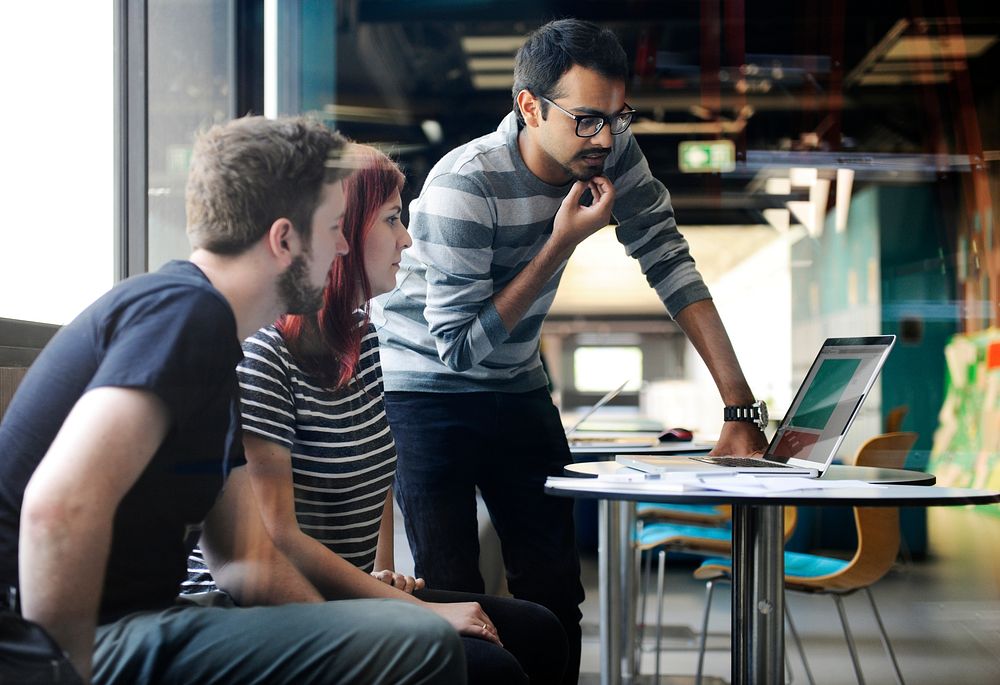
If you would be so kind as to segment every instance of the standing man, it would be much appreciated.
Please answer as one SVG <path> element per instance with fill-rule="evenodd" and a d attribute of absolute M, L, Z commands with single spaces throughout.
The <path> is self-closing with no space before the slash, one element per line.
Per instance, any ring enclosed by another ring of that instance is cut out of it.
<path fill-rule="evenodd" d="M 342 181 L 349 173 L 344 139 L 315 122 L 250 117 L 212 128 L 195 145 L 187 190 L 188 233 L 194 249 L 189 261 L 173 261 L 154 273 L 131 278 L 115 286 L 57 334 L 33 363 L 0 426 L 0 588 L 19 598 L 22 615 L 48 631 L 84 682 L 107 683 L 441 683 L 464 682 L 464 662 L 457 634 L 447 623 L 421 608 L 398 602 L 361 600 L 323 603 L 319 594 L 274 547 L 261 522 L 243 465 L 236 364 L 243 358 L 239 341 L 285 312 L 310 313 L 319 309 L 330 264 L 348 250 L 341 228 L 344 205 Z M 202 549 L 219 584 L 241 608 L 180 605 L 174 601 L 186 571 L 186 557 L 200 528 Z"/>
<path fill-rule="evenodd" d="M 433 168 L 409 212 L 413 246 L 404 257 L 400 290 L 383 298 L 381 336 L 387 412 L 398 450 L 397 496 L 404 514 L 417 572 L 435 587 L 481 592 L 474 488 L 480 490 L 501 540 L 509 587 L 514 596 L 544 604 L 560 618 L 576 651 L 566 682 L 575 682 L 579 665 L 581 588 L 570 500 L 545 496 L 542 485 L 547 476 L 560 474 L 571 458 L 558 413 L 550 400 L 539 354 L 540 331 L 567 260 L 580 242 L 614 219 L 619 239 L 709 367 L 726 406 L 748 406 L 754 402 L 718 313 L 677 228 L 666 188 L 651 175 L 640 149 L 628 130 L 634 112 L 625 101 L 626 55 L 612 32 L 581 20 L 556 20 L 531 34 L 516 56 L 513 91 L 514 107 L 496 131 L 452 151 Z M 752 422 L 726 422 L 715 452 L 747 455 L 767 446 L 762 434 Z"/>

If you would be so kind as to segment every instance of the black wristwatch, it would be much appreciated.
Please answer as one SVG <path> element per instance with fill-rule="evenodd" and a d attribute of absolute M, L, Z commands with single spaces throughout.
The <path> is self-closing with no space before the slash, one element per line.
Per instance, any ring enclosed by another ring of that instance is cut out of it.
<path fill-rule="evenodd" d="M 763 400 L 758 400 L 750 405 L 745 405 L 725 406 L 724 411 L 724 421 L 738 421 L 754 423 L 762 432 L 767 425 L 768 417 L 767 406 Z"/>

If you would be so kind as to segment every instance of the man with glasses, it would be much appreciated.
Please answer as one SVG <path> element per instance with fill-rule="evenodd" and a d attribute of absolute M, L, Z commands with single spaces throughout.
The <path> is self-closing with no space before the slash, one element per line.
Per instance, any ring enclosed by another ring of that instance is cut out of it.
<path fill-rule="evenodd" d="M 475 487 L 479 488 L 501 540 L 509 587 L 514 596 L 544 604 L 558 616 L 567 630 L 571 654 L 565 682 L 576 682 L 579 666 L 581 588 L 570 500 L 545 496 L 542 485 L 548 475 L 560 475 L 571 458 L 557 409 L 551 402 L 539 353 L 540 331 L 566 263 L 578 243 L 615 219 L 617 237 L 707 363 L 727 405 L 747 405 L 754 401 L 713 303 L 676 226 L 666 188 L 654 178 L 629 128 L 634 112 L 625 101 L 626 55 L 612 32 L 578 19 L 550 22 L 531 35 L 516 56 L 512 111 L 494 132 L 451 151 L 432 169 L 418 198 L 410 206 L 411 249 L 404 255 L 399 289 L 376 302 L 375 322 L 385 321 L 380 333 L 388 415 L 398 450 L 397 497 L 403 511 L 417 572 L 433 587 L 480 592 Z M 763 435 L 752 422 L 726 423 L 716 451 L 746 455 L 766 447 Z"/>

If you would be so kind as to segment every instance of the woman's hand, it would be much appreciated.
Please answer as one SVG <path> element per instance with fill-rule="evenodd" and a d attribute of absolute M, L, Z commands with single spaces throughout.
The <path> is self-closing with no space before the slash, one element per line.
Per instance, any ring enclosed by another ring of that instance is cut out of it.
<path fill-rule="evenodd" d="M 502 647 L 496 628 L 478 602 L 439 603 L 425 602 L 424 606 L 446 620 L 461 635 L 488 640 Z"/>
<path fill-rule="evenodd" d="M 391 570 L 382 570 L 380 571 L 372 571 L 371 575 L 375 578 L 395 588 L 410 594 L 425 587 L 425 581 L 421 578 L 416 578 L 402 574 L 397 573 Z"/>

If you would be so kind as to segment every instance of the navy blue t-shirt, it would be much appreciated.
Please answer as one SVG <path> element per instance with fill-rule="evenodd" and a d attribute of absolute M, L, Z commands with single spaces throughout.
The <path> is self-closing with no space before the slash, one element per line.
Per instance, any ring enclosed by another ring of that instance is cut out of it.
<path fill-rule="evenodd" d="M 29 369 L 0 424 L 0 584 L 16 585 L 19 517 L 25 486 L 76 402 L 86 391 L 103 386 L 146 389 L 161 398 L 171 413 L 167 436 L 116 512 L 99 620 L 104 623 L 131 611 L 160 608 L 171 604 L 186 573 L 189 531 L 200 524 L 216 498 L 230 469 L 243 463 L 236 368 L 242 357 L 234 315 L 226 300 L 193 262 L 173 261 L 156 272 L 131 278 L 117 285 L 57 333 Z"/>

